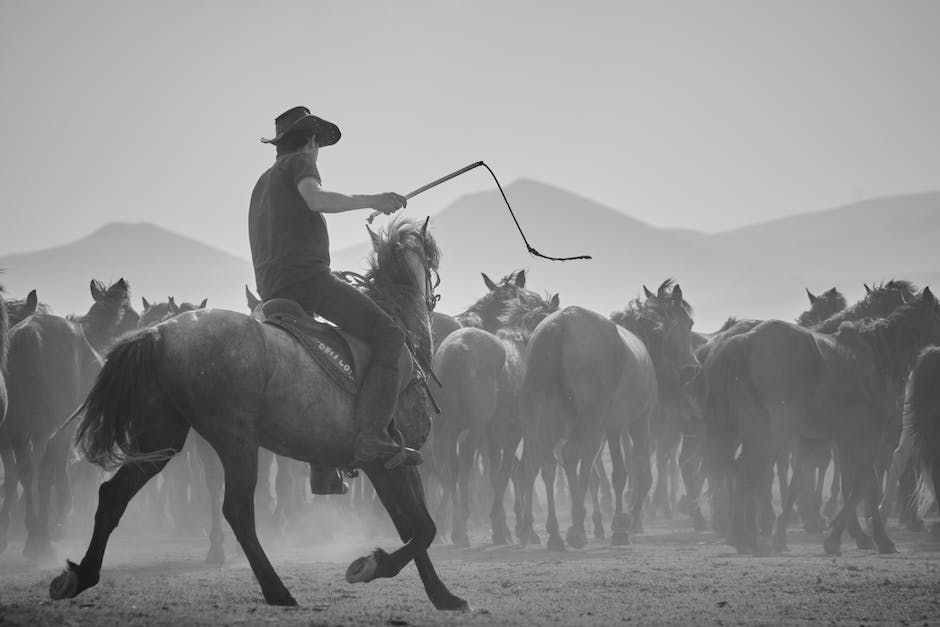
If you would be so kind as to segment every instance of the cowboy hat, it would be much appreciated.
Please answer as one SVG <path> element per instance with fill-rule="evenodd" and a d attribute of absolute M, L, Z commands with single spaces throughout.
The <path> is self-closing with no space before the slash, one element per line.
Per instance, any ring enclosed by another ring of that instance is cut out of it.
<path fill-rule="evenodd" d="M 329 122 L 311 114 L 308 108 L 301 106 L 297 106 L 286 111 L 277 117 L 275 121 L 275 127 L 276 135 L 270 139 L 260 138 L 263 143 L 277 144 L 290 132 L 314 130 L 317 140 L 317 144 L 321 147 L 329 146 L 338 142 L 341 136 L 340 130 L 336 124 Z"/>

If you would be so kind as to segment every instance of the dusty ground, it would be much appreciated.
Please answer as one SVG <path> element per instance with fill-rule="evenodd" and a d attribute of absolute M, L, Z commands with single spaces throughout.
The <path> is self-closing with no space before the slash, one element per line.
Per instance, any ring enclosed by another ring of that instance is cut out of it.
<path fill-rule="evenodd" d="M 421 625 L 444 624 L 473 625 L 577 625 L 625 623 L 716 624 L 765 623 L 940 624 L 940 545 L 925 534 L 908 533 L 893 524 L 889 529 L 901 553 L 888 556 L 858 550 L 846 539 L 842 558 L 824 556 L 820 537 L 792 531 L 789 554 L 766 558 L 740 557 L 709 532 L 688 532 L 684 521 L 649 523 L 645 534 L 634 536 L 631 547 L 614 547 L 593 539 L 586 548 L 552 555 L 542 546 L 499 548 L 486 545 L 482 531 L 473 537 L 476 547 L 464 550 L 437 544 L 431 553 L 443 580 L 474 607 L 469 613 L 447 614 L 433 610 L 411 565 L 395 579 L 356 585 L 346 584 L 344 575 L 348 562 L 378 544 L 389 550 L 398 545 L 385 529 L 371 536 L 359 528 L 352 538 L 336 535 L 316 543 L 312 528 L 302 544 L 319 546 L 303 550 L 270 532 L 264 542 L 274 565 L 301 606 L 295 610 L 266 607 L 247 563 L 227 538 L 228 562 L 222 569 L 204 565 L 205 539 L 174 540 L 157 532 L 135 538 L 128 526 L 118 529 L 106 558 L 101 583 L 71 601 L 51 602 L 46 589 L 61 566 L 41 569 L 19 556 L 23 541 L 14 542 L 0 558 L 0 625 L 131 625 L 158 624 Z M 85 543 L 70 540 L 56 546 L 60 557 L 80 558 Z"/>

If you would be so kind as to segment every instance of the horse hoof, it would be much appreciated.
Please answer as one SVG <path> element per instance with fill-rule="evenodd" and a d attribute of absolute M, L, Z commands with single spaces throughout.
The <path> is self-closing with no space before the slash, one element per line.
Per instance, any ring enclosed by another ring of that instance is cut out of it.
<path fill-rule="evenodd" d="M 541 545 L 541 538 L 535 531 L 530 531 L 526 534 L 522 534 L 527 538 L 528 544 L 537 545 Z M 937 533 L 940 535 L 940 532 Z"/>
<path fill-rule="evenodd" d="M 613 532 L 611 536 L 611 544 L 614 546 L 626 546 L 630 544 L 629 536 L 628 532 L 620 531 L 618 532 Z"/>
<path fill-rule="evenodd" d="M 692 516 L 693 528 L 696 531 L 700 532 L 707 531 L 708 527 L 707 522 L 704 517 L 699 511 L 696 514 Z"/>
<path fill-rule="evenodd" d="M 509 544 L 509 541 L 506 535 L 502 533 L 492 533 L 492 544 L 498 546 L 504 546 Z"/>
<path fill-rule="evenodd" d="M 600 540 L 604 540 L 606 536 L 605 530 L 602 524 L 597 524 L 594 529 L 594 535 L 596 539 Z"/>
<path fill-rule="evenodd" d="M 267 603 L 272 606 L 287 607 L 294 607 L 299 606 L 297 602 L 289 593 L 285 596 L 273 599 L 266 599 Z"/>
<path fill-rule="evenodd" d="M 378 566 L 378 562 L 374 554 L 361 557 L 352 562 L 348 568 L 346 574 L 346 579 L 348 583 L 364 583 L 372 581 L 375 577 Z"/>
<path fill-rule="evenodd" d="M 208 552 L 206 558 L 206 563 L 211 565 L 220 566 L 225 562 L 225 553 L 223 547 L 219 546 L 218 548 L 212 547 Z"/>
<path fill-rule="evenodd" d="M 574 527 L 570 527 L 567 532 L 566 535 L 567 544 L 577 549 L 582 549 L 586 544 L 586 535 L 583 529 Z"/>
<path fill-rule="evenodd" d="M 864 534 L 860 534 L 856 539 L 856 544 L 858 549 L 865 550 L 875 550 L 875 544 L 873 540 L 870 536 Z"/>
<path fill-rule="evenodd" d="M 842 556 L 840 545 L 840 543 L 835 542 L 831 542 L 827 540 L 824 543 L 824 550 L 827 555 L 838 556 Z"/>
<path fill-rule="evenodd" d="M 899 553 L 894 543 L 889 540 L 885 544 L 879 545 L 878 549 L 880 554 L 892 554 Z"/>
<path fill-rule="evenodd" d="M 50 584 L 49 589 L 50 597 L 54 600 L 59 600 L 73 598 L 78 594 L 79 582 L 78 573 L 70 568 L 69 568 L 56 577 Z"/>
<path fill-rule="evenodd" d="M 434 602 L 435 608 L 442 611 L 466 612 L 470 612 L 473 610 L 466 601 L 458 597 L 451 595 L 451 598 Z"/>
<path fill-rule="evenodd" d="M 549 551 L 556 552 L 565 551 L 566 548 L 564 542 L 559 535 L 550 535 L 547 544 L 547 548 Z"/>

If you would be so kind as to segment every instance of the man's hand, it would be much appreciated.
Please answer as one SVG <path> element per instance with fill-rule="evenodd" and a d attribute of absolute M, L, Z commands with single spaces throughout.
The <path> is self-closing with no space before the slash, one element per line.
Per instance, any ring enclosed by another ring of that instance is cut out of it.
<path fill-rule="evenodd" d="M 403 196 L 396 193 L 390 192 L 388 193 L 378 194 L 373 196 L 371 206 L 374 210 L 387 215 L 391 214 L 407 206 L 407 199 Z"/>

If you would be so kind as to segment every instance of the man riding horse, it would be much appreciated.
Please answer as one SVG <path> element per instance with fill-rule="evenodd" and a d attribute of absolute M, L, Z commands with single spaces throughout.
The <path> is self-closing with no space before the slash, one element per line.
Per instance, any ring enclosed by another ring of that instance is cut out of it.
<path fill-rule="evenodd" d="M 342 135 L 336 125 L 311 114 L 308 108 L 300 106 L 290 109 L 275 119 L 276 136 L 260 141 L 276 146 L 276 162 L 261 175 L 252 192 L 249 215 L 249 236 L 258 292 L 262 300 L 284 298 L 296 301 L 308 312 L 322 317 L 367 342 L 372 350 L 372 360 L 363 377 L 355 413 L 356 435 L 352 467 L 379 460 L 390 468 L 403 463 L 413 465 L 421 463 L 420 452 L 393 442 L 388 432 L 400 387 L 398 364 L 405 343 L 404 332 L 377 304 L 354 287 L 335 276 L 330 269 L 329 238 L 324 214 L 370 209 L 389 215 L 406 206 L 407 200 L 396 192 L 371 195 L 347 195 L 322 189 L 317 163 L 319 149 L 337 143 Z M 347 489 L 337 469 L 311 466 L 311 489 L 322 494 L 344 493 Z"/>

